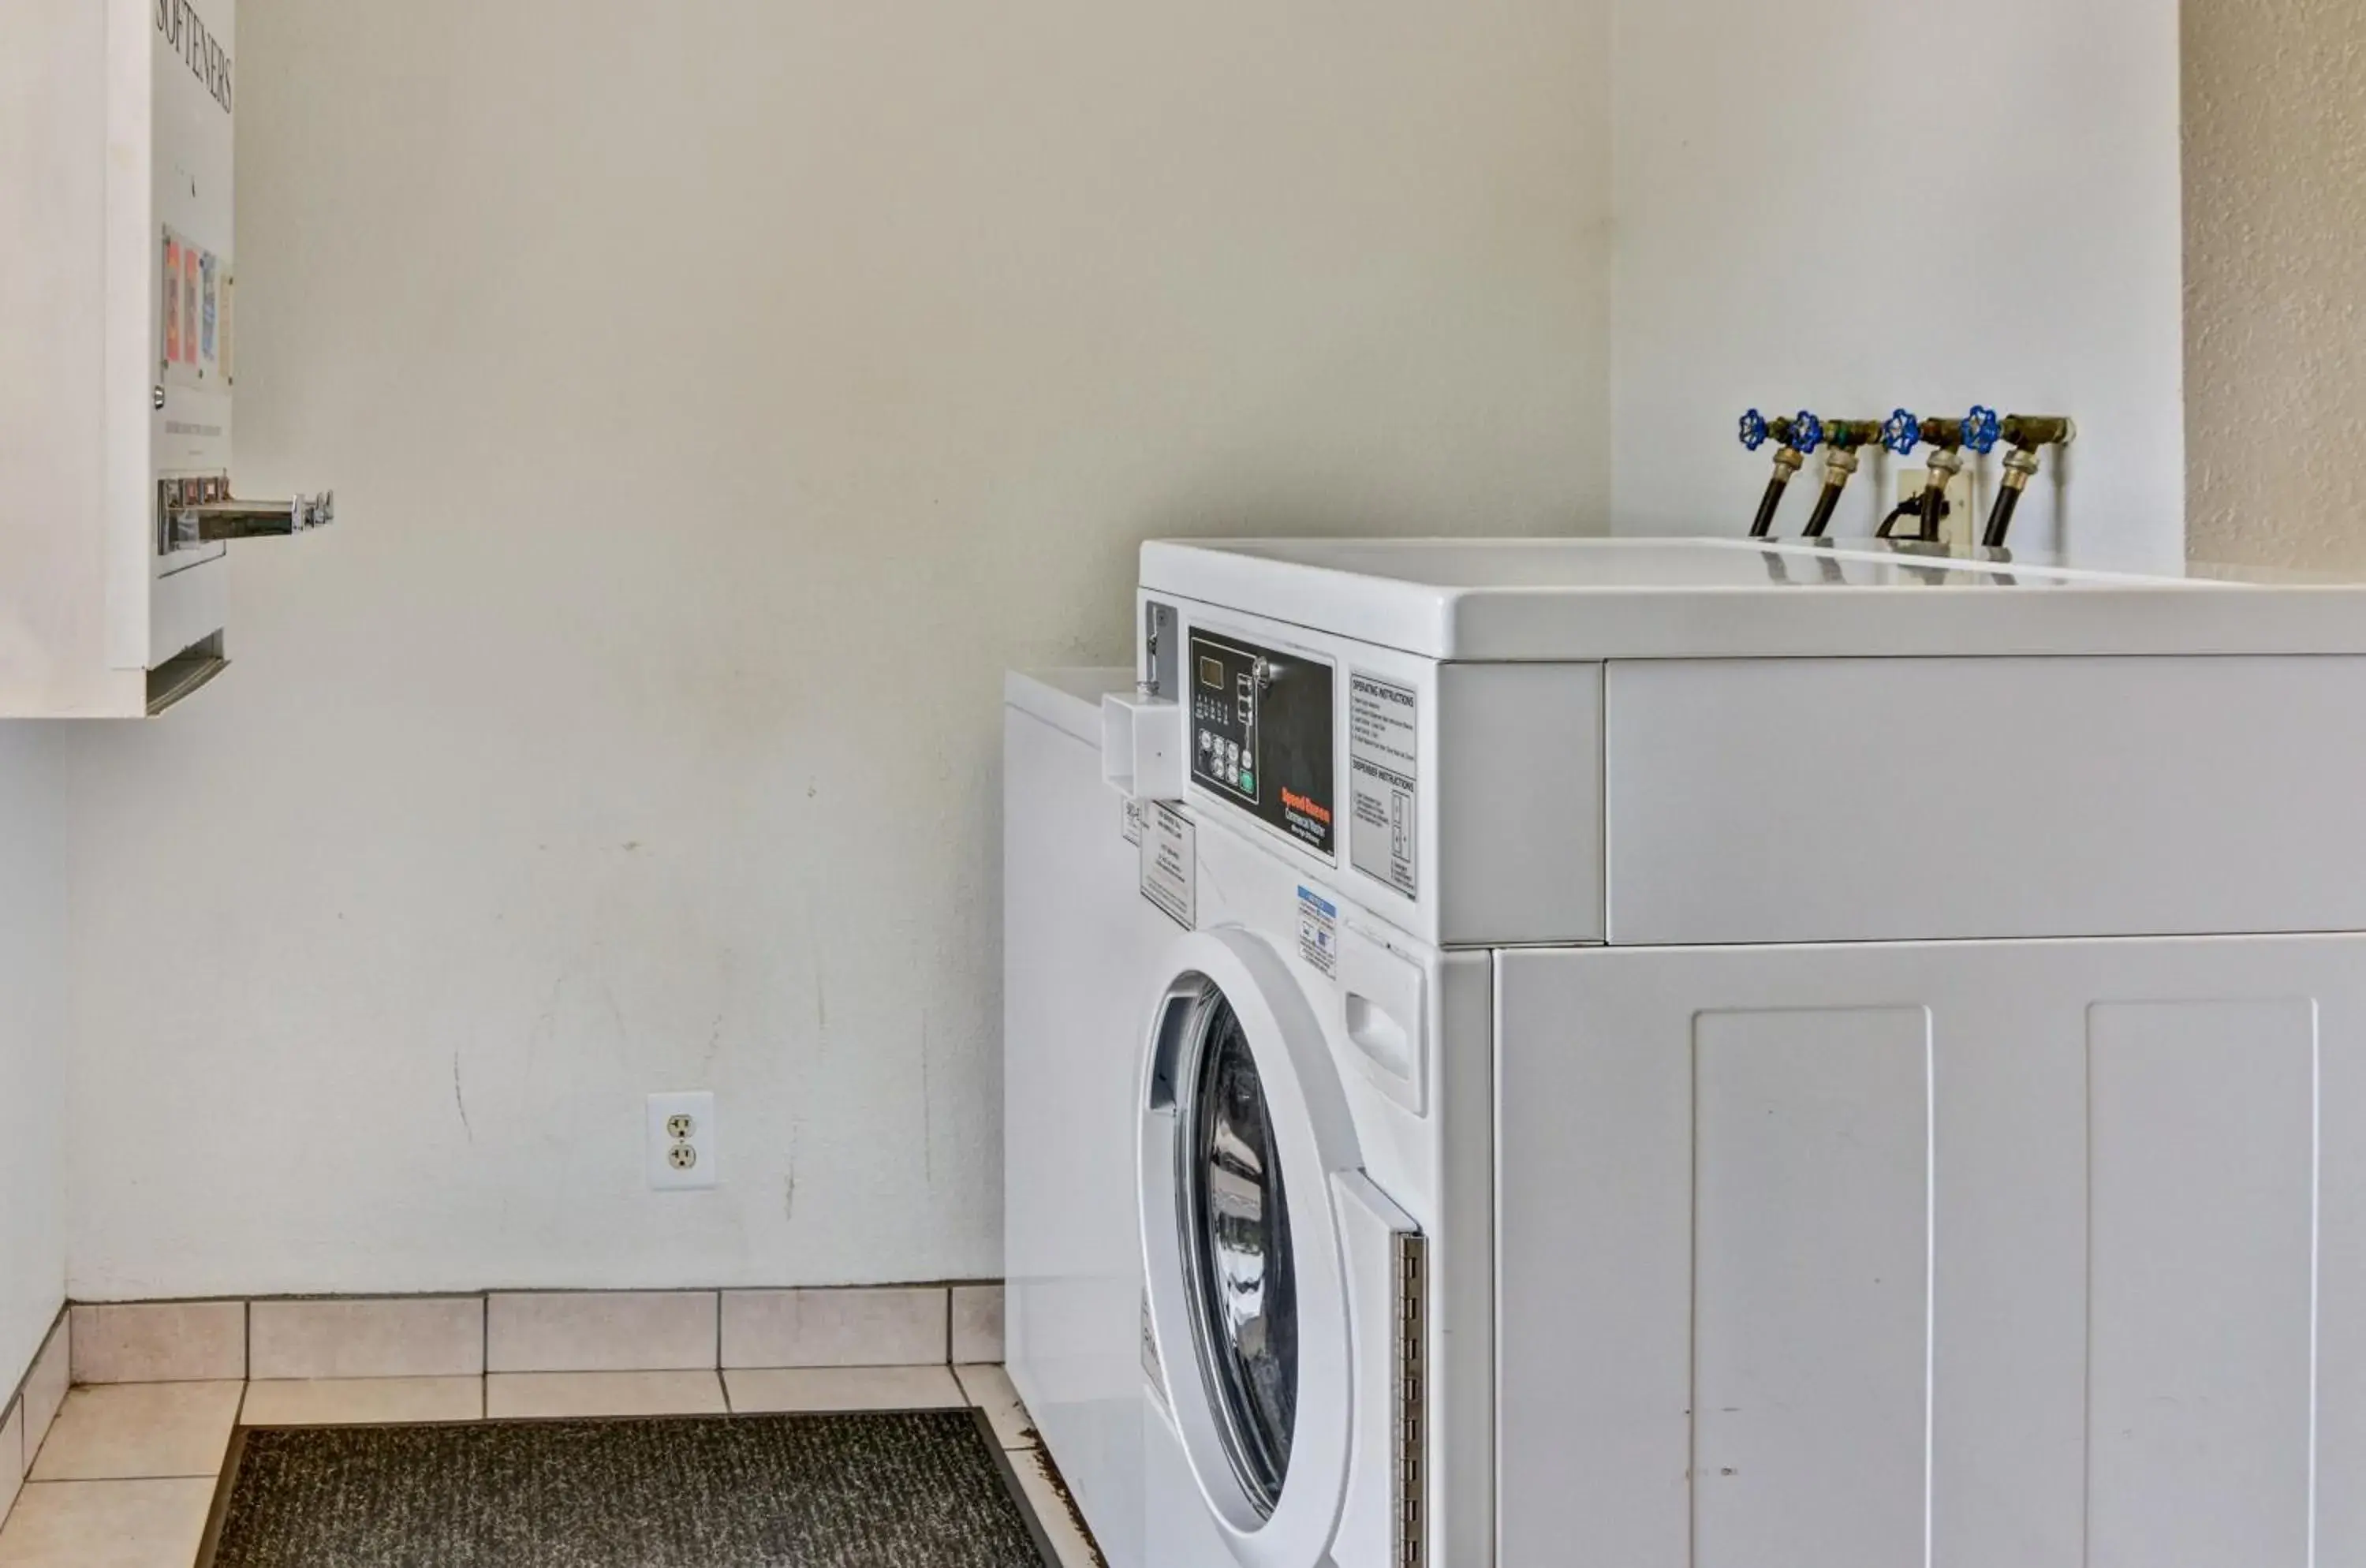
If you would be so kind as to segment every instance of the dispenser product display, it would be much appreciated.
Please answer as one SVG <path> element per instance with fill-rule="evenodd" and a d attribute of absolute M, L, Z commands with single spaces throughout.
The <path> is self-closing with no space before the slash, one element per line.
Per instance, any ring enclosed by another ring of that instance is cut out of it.
<path fill-rule="evenodd" d="M 1166 824 L 1126 869 L 1166 945 L 1092 991 L 1134 990 L 1130 1123 L 1063 1132 L 1069 1205 L 1124 1184 L 1136 1201 L 1146 1314 L 1138 1321 L 1116 1275 L 1065 1331 L 1098 1345 L 1143 1334 L 1144 1501 L 1112 1562 L 1167 1568 L 1606 1563 L 1746 1568 L 1893 1568 L 1899 1562 L 2366 1563 L 2366 822 L 2353 807 L 2366 767 L 2366 592 L 1934 559 L 1902 547 L 1582 540 L 1160 544 L 1143 549 L 1139 688 L 1108 696 L 1130 757 L 1168 748 L 1193 761 L 1169 796 L 1132 802 Z"/>

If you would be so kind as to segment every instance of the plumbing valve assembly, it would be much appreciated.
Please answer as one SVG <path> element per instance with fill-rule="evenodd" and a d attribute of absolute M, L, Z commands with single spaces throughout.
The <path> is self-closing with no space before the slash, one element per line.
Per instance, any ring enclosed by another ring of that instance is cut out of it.
<path fill-rule="evenodd" d="M 1768 537 L 1789 481 L 1808 456 L 1820 449 L 1826 453 L 1822 490 L 1802 534 L 1806 538 L 1824 537 L 1865 448 L 1878 446 L 1901 458 L 1927 446 L 1929 478 L 1921 495 L 1900 502 L 1878 525 L 1876 537 L 1896 537 L 1898 525 L 1910 515 L 1915 521 L 1914 541 L 1936 542 L 1950 505 L 1945 496 L 1951 480 L 1966 468 L 1965 451 L 1985 457 L 2002 442 L 2009 449 L 2001 464 L 2002 477 L 1980 541 L 1989 549 L 2004 547 L 2022 495 L 2041 468 L 2039 455 L 2045 447 L 2067 446 L 2075 437 L 2076 426 L 2067 416 L 2005 414 L 1976 404 L 1963 419 L 1921 418 L 1900 407 L 1887 421 L 1824 420 L 1808 411 L 1770 421 L 1753 408 L 1741 416 L 1739 436 L 1745 448 L 1755 451 L 1770 438 L 1779 442 L 1774 470 L 1752 524 L 1751 537 Z"/>
<path fill-rule="evenodd" d="M 1755 452 L 1771 437 L 1779 444 L 1774 458 L 1774 468 L 1751 527 L 1751 537 L 1766 537 L 1790 479 L 1797 472 L 1821 435 L 1815 416 L 1803 412 L 1797 419 L 1781 415 L 1769 422 L 1755 407 L 1746 412 L 1740 421 L 1740 440 L 1745 449 Z M 1796 443 L 1802 426 L 1816 430 L 1808 445 L 1803 447 Z"/>

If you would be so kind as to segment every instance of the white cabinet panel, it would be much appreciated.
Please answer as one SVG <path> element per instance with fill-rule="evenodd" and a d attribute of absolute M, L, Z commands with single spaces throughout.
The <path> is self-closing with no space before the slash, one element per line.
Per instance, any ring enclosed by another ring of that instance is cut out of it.
<path fill-rule="evenodd" d="M 1817 1562 L 2074 1568 L 2110 1564 L 2304 1564 L 2366 1567 L 2366 937 L 2297 937 L 1740 949 L 1512 951 L 1498 954 L 1500 1561 L 1676 1568 Z"/>
<path fill-rule="evenodd" d="M 1920 1555 L 1923 1544 L 1931 1152 L 1928 1015 L 1919 1007 L 1705 1011 L 1695 1020 L 1694 1562 L 1704 1568 L 1893 1568 Z"/>
<path fill-rule="evenodd" d="M 1878 659 L 1615 661 L 1606 674 L 1607 940 L 1622 945 L 2187 934 L 2366 930 L 2366 814 L 2358 811 L 2355 781 L 2366 774 L 2366 658 L 2300 657 Z"/>
<path fill-rule="evenodd" d="M 2090 1232 L 2089 1509 L 2092 1568 L 2245 1568 L 2308 1562 L 2315 1201 L 2316 1016 L 2304 1000 L 2098 1005 L 2090 1015 Z"/>

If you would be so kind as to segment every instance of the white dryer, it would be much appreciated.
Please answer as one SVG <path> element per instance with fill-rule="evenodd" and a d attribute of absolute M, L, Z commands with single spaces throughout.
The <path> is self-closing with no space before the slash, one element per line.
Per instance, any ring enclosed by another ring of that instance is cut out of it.
<path fill-rule="evenodd" d="M 1144 813 L 1139 889 L 1174 928 L 1139 1001 L 1135 1184 L 1149 1323 L 1145 1560 L 1156 1567 L 1896 1568 L 1899 1563 L 2366 1565 L 2366 591 L 2109 575 L 1877 547 L 1560 541 L 1152 544 L 1143 551 L 1141 690 L 1107 698 L 1103 758 Z"/>

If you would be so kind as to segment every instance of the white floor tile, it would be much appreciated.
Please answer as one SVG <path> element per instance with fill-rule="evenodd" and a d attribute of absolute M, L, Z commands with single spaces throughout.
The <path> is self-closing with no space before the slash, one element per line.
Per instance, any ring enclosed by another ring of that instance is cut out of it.
<path fill-rule="evenodd" d="M 201 1543 L 216 1484 L 212 1478 L 34 1483 L 28 1485 L 0 1535 L 0 1568 L 190 1568 Z"/>
<path fill-rule="evenodd" d="M 1041 1449 L 1012 1451 L 1008 1456 L 1023 1492 L 1052 1542 L 1062 1568 L 1107 1568 L 1107 1563 L 1077 1521 L 1063 1487 L 1053 1481 L 1049 1460 Z"/>
<path fill-rule="evenodd" d="M 126 1383 L 74 1388 L 68 1397 L 30 1473 L 34 1482 L 51 1482 L 213 1476 L 220 1472 L 244 1386 L 234 1381 L 203 1382 Z"/>
<path fill-rule="evenodd" d="M 998 1440 L 1005 1449 L 1021 1449 L 1040 1446 L 1041 1437 L 1004 1369 L 997 1365 L 964 1365 L 954 1369 L 970 1403 L 986 1413 Z"/>
<path fill-rule="evenodd" d="M 727 1408 L 718 1375 L 713 1370 L 623 1372 L 495 1373 L 487 1378 L 486 1415 L 492 1419 L 627 1416 L 664 1415 L 724 1414 Z"/>
<path fill-rule="evenodd" d="M 366 1425 L 458 1422 L 481 1419 L 484 1413 L 484 1383 L 478 1376 L 259 1381 L 249 1383 L 240 1421 L 247 1427 Z"/>
<path fill-rule="evenodd" d="M 960 1408 L 969 1403 L 949 1368 L 941 1366 L 769 1369 L 731 1369 L 724 1373 L 732 1410 L 738 1414 Z"/>

